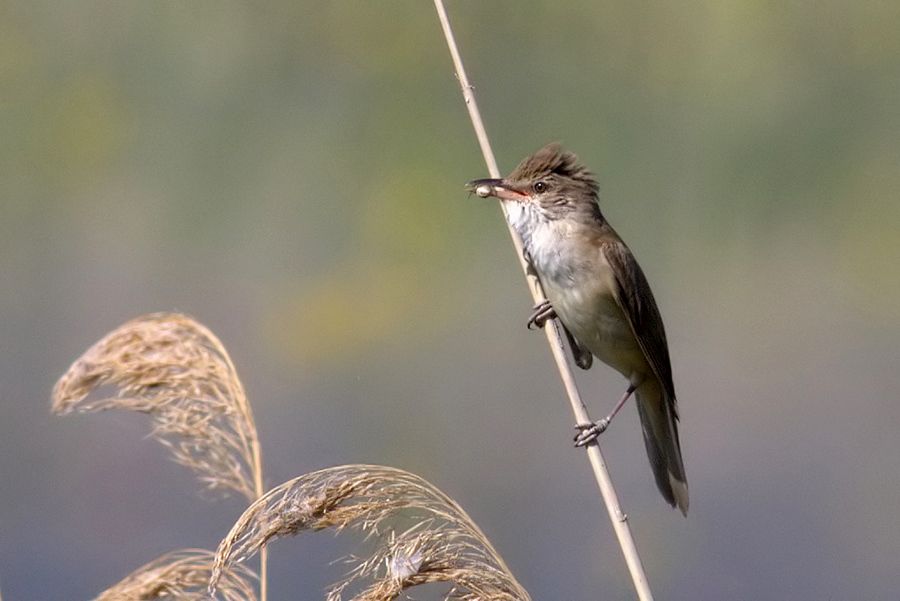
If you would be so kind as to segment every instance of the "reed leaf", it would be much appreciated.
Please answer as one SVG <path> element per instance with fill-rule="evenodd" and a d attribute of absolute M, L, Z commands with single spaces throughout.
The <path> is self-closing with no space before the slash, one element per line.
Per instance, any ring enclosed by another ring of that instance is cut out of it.
<path fill-rule="evenodd" d="M 197 549 L 186 549 L 168 553 L 139 568 L 115 585 L 101 593 L 94 601 L 141 601 L 157 599 L 177 599 L 183 601 L 199 601 L 208 599 L 207 587 L 215 555 L 210 550 Z M 241 566 L 223 576 L 219 588 L 220 596 L 226 601 L 255 601 L 256 597 L 252 583 L 256 575 L 250 570 Z"/>
<path fill-rule="evenodd" d="M 207 488 L 220 492 L 236 491 L 252 501 L 262 493 L 261 459 L 257 434 L 250 406 L 233 364 L 223 345 L 211 331 L 190 317 L 174 313 L 156 313 L 136 318 L 115 329 L 86 351 L 68 370 L 57 383 L 53 392 L 53 413 L 61 414 L 122 409 L 146 413 L 153 418 L 152 435 L 170 449 L 175 461 L 195 471 Z M 107 398 L 89 399 L 91 393 L 105 386 L 117 387 L 117 393 Z"/>
<path fill-rule="evenodd" d="M 377 540 L 374 551 L 367 558 L 351 560 L 356 564 L 342 581 L 333 586 L 327 595 L 327 601 L 341 601 L 351 587 L 361 588 L 352 601 L 388 601 L 396 598 L 406 589 L 423 584 L 439 582 L 452 586 L 445 598 L 463 601 L 530 601 L 530 597 L 513 576 L 485 535 L 458 504 L 424 479 L 399 469 L 369 465 L 347 465 L 316 471 L 288 481 L 270 490 L 245 511 L 218 547 L 209 590 L 214 592 L 233 565 L 249 558 L 273 540 L 309 530 L 315 531 L 330 528 L 340 531 L 349 527 Z M 401 530 L 393 526 L 401 518 L 413 525 Z"/>

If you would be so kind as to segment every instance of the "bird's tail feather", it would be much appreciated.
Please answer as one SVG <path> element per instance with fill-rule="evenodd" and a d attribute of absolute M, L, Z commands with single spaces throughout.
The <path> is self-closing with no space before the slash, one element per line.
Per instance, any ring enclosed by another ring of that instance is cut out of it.
<path fill-rule="evenodd" d="M 674 404 L 666 398 L 662 388 L 654 378 L 649 378 L 636 389 L 636 399 L 646 448 L 658 488 L 668 503 L 679 508 L 683 514 L 687 515 L 689 501 L 688 490 L 681 453 Z"/>

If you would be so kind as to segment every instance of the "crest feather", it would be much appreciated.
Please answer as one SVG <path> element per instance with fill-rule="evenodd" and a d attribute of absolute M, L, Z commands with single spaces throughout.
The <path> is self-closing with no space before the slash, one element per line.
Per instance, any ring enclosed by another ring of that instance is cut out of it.
<path fill-rule="evenodd" d="M 593 175 L 580 161 L 574 153 L 564 150 L 559 143 L 554 142 L 545 146 L 533 154 L 522 160 L 509 176 L 510 181 L 532 181 L 541 177 L 553 174 L 573 180 L 586 186 L 593 194 L 597 194 L 599 187 L 597 182 Z"/>

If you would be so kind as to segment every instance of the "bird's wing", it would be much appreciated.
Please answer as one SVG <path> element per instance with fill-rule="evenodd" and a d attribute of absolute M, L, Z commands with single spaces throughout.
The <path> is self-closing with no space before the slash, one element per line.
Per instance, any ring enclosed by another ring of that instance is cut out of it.
<path fill-rule="evenodd" d="M 653 371 L 665 390 L 674 410 L 675 394 L 670 359 L 664 327 L 659 311 L 646 278 L 630 250 L 620 239 L 603 242 L 602 250 L 615 275 L 617 286 L 614 294 L 617 302 L 627 318 L 638 343 Z"/>

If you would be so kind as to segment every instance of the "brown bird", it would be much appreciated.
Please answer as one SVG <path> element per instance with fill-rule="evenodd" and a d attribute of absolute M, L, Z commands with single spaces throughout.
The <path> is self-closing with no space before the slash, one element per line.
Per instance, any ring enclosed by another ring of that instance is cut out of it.
<path fill-rule="evenodd" d="M 649 285 L 633 254 L 602 215 L 598 202 L 598 183 L 573 153 L 565 151 L 557 144 L 550 144 L 523 160 L 506 178 L 473 180 L 466 186 L 481 197 L 493 196 L 504 201 L 510 219 L 523 241 L 527 261 L 540 281 L 548 300 L 536 307 L 527 325 L 542 327 L 550 318 L 560 318 L 577 364 L 585 370 L 591 366 L 592 354 L 621 373 L 628 381 L 628 387 L 611 414 L 595 423 L 578 425 L 577 447 L 590 443 L 603 431 L 634 392 L 646 448 L 659 490 L 667 502 L 687 514 L 689 499 L 679 440 L 677 404 L 664 325 Z"/>

